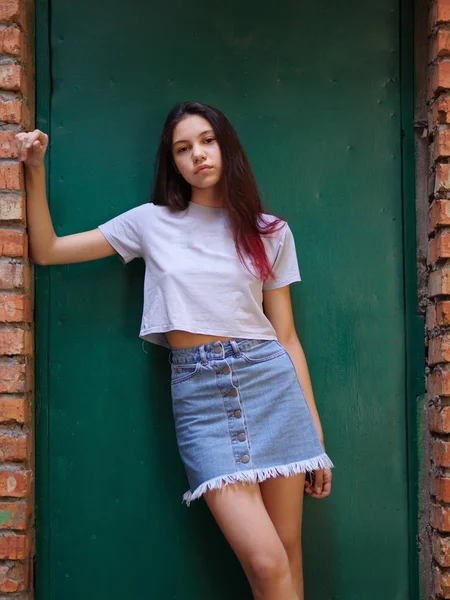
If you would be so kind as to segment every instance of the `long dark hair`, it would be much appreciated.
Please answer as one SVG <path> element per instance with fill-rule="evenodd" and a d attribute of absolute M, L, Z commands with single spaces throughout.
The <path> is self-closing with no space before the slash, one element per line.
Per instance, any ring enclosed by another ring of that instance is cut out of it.
<path fill-rule="evenodd" d="M 215 133 L 221 151 L 223 170 L 220 184 L 228 211 L 230 226 L 239 259 L 245 268 L 249 270 L 244 255 L 250 258 L 260 279 L 264 281 L 275 276 L 268 261 L 261 235 L 267 235 L 281 228 L 285 224 L 278 218 L 273 219 L 268 223 L 262 219 L 263 208 L 252 171 L 247 157 L 235 130 L 225 115 L 217 109 L 200 102 L 186 102 L 175 107 L 168 115 L 161 135 L 156 164 L 155 182 L 151 201 L 155 204 L 168 206 L 170 210 L 177 211 L 185 210 L 191 198 L 191 185 L 176 171 L 172 156 L 173 130 L 180 121 L 190 115 L 198 115 L 209 121 Z"/>

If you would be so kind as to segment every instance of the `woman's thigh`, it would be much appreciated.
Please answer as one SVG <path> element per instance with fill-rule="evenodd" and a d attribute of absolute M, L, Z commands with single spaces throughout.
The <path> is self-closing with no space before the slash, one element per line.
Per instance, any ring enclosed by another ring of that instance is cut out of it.
<path fill-rule="evenodd" d="M 262 500 L 267 511 L 280 539 L 289 555 L 298 550 L 301 546 L 301 532 L 304 491 L 305 473 L 288 477 L 281 476 L 267 479 L 259 484 Z"/>
<path fill-rule="evenodd" d="M 217 490 L 208 491 L 205 495 L 205 500 L 215 519 L 248 575 L 268 570 L 287 567 L 288 563 L 286 552 L 263 502 L 260 489 L 258 484 L 234 483 Z"/>

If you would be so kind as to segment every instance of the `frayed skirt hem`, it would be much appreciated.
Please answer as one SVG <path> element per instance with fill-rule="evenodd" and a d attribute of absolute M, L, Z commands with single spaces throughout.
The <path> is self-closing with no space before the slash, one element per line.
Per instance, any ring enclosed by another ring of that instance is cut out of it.
<path fill-rule="evenodd" d="M 334 466 L 327 454 L 324 453 L 313 458 L 301 461 L 290 463 L 286 465 L 242 471 L 220 476 L 209 480 L 197 487 L 194 491 L 188 490 L 183 496 L 183 501 L 188 507 L 193 500 L 199 499 L 206 491 L 219 489 L 224 486 L 235 482 L 252 483 L 261 482 L 271 477 L 275 477 L 281 475 L 286 477 L 307 472 L 311 472 L 318 469 L 333 468 Z"/>

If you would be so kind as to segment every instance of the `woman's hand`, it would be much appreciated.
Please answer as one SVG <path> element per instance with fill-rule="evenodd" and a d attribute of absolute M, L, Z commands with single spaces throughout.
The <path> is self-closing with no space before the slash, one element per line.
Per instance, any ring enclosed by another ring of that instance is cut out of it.
<path fill-rule="evenodd" d="M 311 497 L 319 499 L 324 498 L 330 495 L 331 490 L 332 476 L 331 469 L 320 469 L 316 470 L 310 474 L 311 481 L 308 481 L 308 478 L 305 478 L 305 492 Z"/>
<path fill-rule="evenodd" d="M 45 154 L 48 144 L 49 139 L 47 135 L 36 128 L 33 132 L 24 133 L 20 133 L 15 136 L 15 139 L 18 151 L 18 158 L 20 162 L 24 162 L 25 165 L 29 167 L 38 167 L 43 165 Z"/>

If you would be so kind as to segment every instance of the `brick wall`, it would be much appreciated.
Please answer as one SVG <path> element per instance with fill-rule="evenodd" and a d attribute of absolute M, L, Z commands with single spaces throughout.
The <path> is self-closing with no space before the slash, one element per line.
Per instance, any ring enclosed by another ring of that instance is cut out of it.
<path fill-rule="evenodd" d="M 429 102 L 428 121 L 428 130 L 430 137 L 430 155 L 431 173 L 429 190 L 430 195 L 428 262 L 430 270 L 428 282 L 428 297 L 430 302 L 427 309 L 428 363 L 430 369 L 427 388 L 430 401 L 429 416 L 429 426 L 431 434 L 431 498 L 430 515 L 433 582 L 432 598 L 450 598 L 450 23 L 450 0 L 437 0 L 430 6 L 429 21 L 429 66 L 428 98 Z"/>
<path fill-rule="evenodd" d="M 8 597 L 24 599 L 32 598 L 32 559 L 34 551 L 34 511 L 33 488 L 32 386 L 33 381 L 32 280 L 27 255 L 27 240 L 25 230 L 24 184 L 22 166 L 18 164 L 13 139 L 16 131 L 30 130 L 34 116 L 33 3 L 20 0 L 0 0 L 0 239 L 0 598 Z"/>

